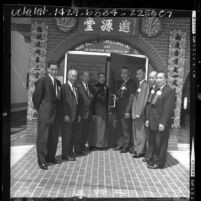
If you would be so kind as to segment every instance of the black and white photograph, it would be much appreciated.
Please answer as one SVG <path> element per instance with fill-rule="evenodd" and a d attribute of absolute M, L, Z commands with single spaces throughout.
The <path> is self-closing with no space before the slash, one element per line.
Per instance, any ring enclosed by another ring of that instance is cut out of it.
<path fill-rule="evenodd" d="M 156 200 L 171 199 L 191 200 L 192 184 L 190 177 L 194 177 L 195 154 L 194 147 L 194 132 L 191 108 L 192 94 L 197 97 L 190 87 L 194 82 L 191 72 L 194 68 L 192 55 L 193 39 L 195 28 L 196 11 L 177 11 L 170 9 L 130 8 L 124 9 L 84 8 L 52 6 L 33 6 L 13 5 L 10 9 L 10 68 L 10 131 L 9 138 L 10 172 L 9 193 L 12 200 L 36 200 L 40 198 L 73 198 L 77 199 L 100 198 L 134 198 L 139 199 L 152 198 Z"/>

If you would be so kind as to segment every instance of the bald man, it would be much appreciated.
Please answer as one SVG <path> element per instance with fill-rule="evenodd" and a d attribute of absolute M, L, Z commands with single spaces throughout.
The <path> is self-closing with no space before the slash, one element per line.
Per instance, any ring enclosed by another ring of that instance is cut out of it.
<path fill-rule="evenodd" d="M 146 135 L 145 152 L 145 158 L 141 161 L 145 162 L 149 162 L 153 151 L 153 136 L 150 137 L 150 135 L 147 118 L 149 112 L 151 99 L 152 99 L 153 95 L 155 92 L 157 88 L 156 83 L 156 79 L 157 71 L 154 71 L 150 72 L 150 73 L 148 77 L 148 84 L 150 87 L 149 98 L 148 96 L 147 104 L 145 110 L 145 121 L 146 119 L 145 123 L 146 131 L 147 137 Z"/>
<path fill-rule="evenodd" d="M 76 70 L 72 69 L 68 71 L 68 80 L 62 87 L 62 101 L 63 111 L 62 141 L 62 160 L 65 161 L 74 161 L 76 160 L 74 152 L 76 135 L 77 129 L 76 129 L 80 120 L 79 109 L 79 95 L 78 90 L 75 86 L 78 77 L 78 73 Z"/>

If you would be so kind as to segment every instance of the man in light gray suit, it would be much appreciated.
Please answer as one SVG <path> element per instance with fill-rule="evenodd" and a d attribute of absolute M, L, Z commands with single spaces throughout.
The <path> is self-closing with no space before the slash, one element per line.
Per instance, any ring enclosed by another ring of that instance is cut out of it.
<path fill-rule="evenodd" d="M 144 124 L 145 116 L 145 109 L 150 90 L 148 85 L 145 79 L 145 70 L 142 68 L 138 68 L 136 72 L 136 77 L 138 80 L 139 81 L 138 86 L 136 93 L 136 94 L 133 100 L 130 104 L 132 104 L 132 120 L 133 118 L 132 125 L 132 132 L 134 143 L 134 158 L 139 158 L 143 156 L 144 155 L 144 151 L 146 138 L 146 133 Z"/>

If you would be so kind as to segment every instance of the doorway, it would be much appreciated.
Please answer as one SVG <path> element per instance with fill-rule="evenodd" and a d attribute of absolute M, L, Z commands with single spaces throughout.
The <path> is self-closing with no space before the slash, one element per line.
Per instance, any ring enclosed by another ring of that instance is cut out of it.
<path fill-rule="evenodd" d="M 73 51 L 68 51 L 65 55 L 64 67 L 63 74 L 64 80 L 63 78 L 65 84 L 67 80 L 67 73 L 71 68 L 78 70 L 78 72 L 89 71 L 91 75 L 91 79 L 89 84 L 93 85 L 96 81 L 98 72 L 104 72 L 106 76 L 106 83 L 109 88 L 109 93 L 108 116 L 108 146 L 112 147 L 116 146 L 116 141 L 118 137 L 117 134 L 117 126 L 116 105 L 113 96 L 117 94 L 117 87 L 121 79 L 120 75 L 121 69 L 124 66 L 128 67 L 130 71 L 130 77 L 137 83 L 136 76 L 136 70 L 140 67 L 144 68 L 146 73 L 145 76 L 147 81 L 148 69 L 148 59 L 145 55 L 123 54 L 107 53 L 95 52 Z"/>

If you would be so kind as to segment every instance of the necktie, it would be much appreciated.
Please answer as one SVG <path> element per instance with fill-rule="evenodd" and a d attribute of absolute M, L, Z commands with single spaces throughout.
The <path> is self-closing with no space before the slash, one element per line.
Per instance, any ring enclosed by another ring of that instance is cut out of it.
<path fill-rule="evenodd" d="M 86 91 L 89 97 L 90 94 L 89 93 L 88 85 L 86 83 L 85 88 L 86 86 Z"/>
<path fill-rule="evenodd" d="M 77 105 L 78 104 L 77 95 L 75 89 L 75 88 L 76 87 L 72 86 L 73 91 L 76 101 Z"/>
<path fill-rule="evenodd" d="M 153 91 L 153 87 L 150 87 L 150 91 L 148 100 L 147 101 L 149 104 L 151 101 L 153 96 L 152 89 Z"/>

